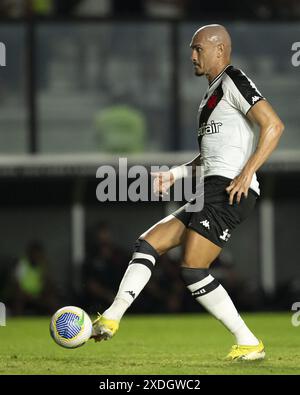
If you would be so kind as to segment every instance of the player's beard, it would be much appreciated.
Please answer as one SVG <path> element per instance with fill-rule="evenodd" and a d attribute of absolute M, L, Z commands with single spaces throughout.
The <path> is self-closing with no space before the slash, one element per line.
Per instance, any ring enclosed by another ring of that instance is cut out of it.
<path fill-rule="evenodd" d="M 199 65 L 198 65 L 194 65 L 194 73 L 196 76 L 200 76 L 199 77 L 204 75 L 204 71 L 202 69 L 201 70 Z"/>
<path fill-rule="evenodd" d="M 204 75 L 205 74 L 203 70 L 199 70 L 199 68 L 195 68 L 194 72 L 196 76 L 199 76 L 200 77 Z"/>

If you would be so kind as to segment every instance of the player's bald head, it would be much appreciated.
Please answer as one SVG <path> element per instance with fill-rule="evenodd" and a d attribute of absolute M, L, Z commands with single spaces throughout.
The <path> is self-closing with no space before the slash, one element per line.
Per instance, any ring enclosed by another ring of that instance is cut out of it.
<path fill-rule="evenodd" d="M 217 24 L 210 24 L 199 28 L 194 34 L 192 38 L 191 46 L 197 42 L 206 43 L 209 45 L 215 45 L 213 46 L 222 45 L 223 47 L 223 54 L 225 58 L 230 58 L 231 50 L 231 39 L 229 34 L 225 27 L 221 25 Z"/>
<path fill-rule="evenodd" d="M 209 79 L 223 68 L 230 63 L 231 47 L 231 39 L 229 34 L 224 26 L 216 24 L 210 24 L 212 25 L 207 25 L 200 28 L 194 33 L 190 46 L 192 49 L 192 56 L 191 58 L 194 66 L 195 74 L 198 76 L 206 75 Z"/>

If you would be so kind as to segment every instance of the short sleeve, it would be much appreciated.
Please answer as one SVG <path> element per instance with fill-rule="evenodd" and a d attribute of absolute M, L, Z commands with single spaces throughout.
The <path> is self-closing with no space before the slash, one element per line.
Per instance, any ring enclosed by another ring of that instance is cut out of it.
<path fill-rule="evenodd" d="M 225 81 L 227 88 L 226 96 L 231 105 L 238 109 L 245 115 L 246 115 L 251 108 L 258 102 L 265 99 L 252 81 L 242 71 L 231 66 L 226 71 L 226 77 Z"/>

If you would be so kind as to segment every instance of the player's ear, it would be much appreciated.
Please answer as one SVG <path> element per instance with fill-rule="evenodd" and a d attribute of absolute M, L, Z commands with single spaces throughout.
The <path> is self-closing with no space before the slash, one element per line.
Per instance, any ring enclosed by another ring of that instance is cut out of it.
<path fill-rule="evenodd" d="M 224 45 L 225 44 L 221 43 L 217 45 L 217 57 L 219 58 L 223 55 L 224 51 Z"/>

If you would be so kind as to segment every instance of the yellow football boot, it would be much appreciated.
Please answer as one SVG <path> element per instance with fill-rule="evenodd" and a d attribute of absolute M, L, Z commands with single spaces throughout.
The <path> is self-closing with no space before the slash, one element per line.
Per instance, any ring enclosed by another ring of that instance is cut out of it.
<path fill-rule="evenodd" d="M 115 320 L 106 319 L 106 318 L 98 313 L 98 317 L 93 323 L 93 332 L 91 338 L 94 338 L 95 341 L 107 340 L 109 339 L 115 334 L 119 327 L 119 322 Z"/>
<path fill-rule="evenodd" d="M 231 350 L 227 356 L 226 355 L 226 360 L 230 361 L 247 360 L 260 360 L 265 358 L 265 354 L 263 342 L 259 340 L 259 344 L 255 346 L 251 346 L 237 345 L 232 346 Z"/>

